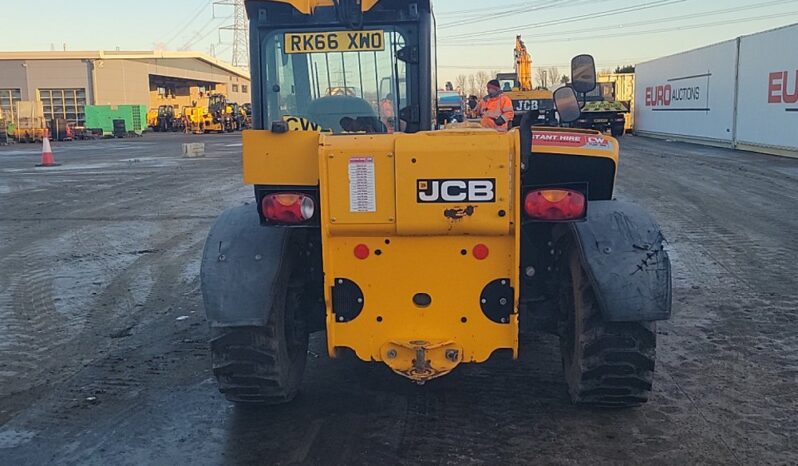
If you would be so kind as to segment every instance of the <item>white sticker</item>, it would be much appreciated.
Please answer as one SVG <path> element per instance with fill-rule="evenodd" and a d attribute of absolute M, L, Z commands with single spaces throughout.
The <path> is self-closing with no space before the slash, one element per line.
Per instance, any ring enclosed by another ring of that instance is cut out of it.
<path fill-rule="evenodd" d="M 349 159 L 349 178 L 350 212 L 376 212 L 375 173 L 373 157 L 354 157 Z"/>

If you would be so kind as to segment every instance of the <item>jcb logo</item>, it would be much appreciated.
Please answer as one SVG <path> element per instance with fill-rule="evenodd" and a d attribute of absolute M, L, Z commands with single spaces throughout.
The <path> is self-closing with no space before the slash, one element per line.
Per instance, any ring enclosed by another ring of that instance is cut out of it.
<path fill-rule="evenodd" d="M 417 201 L 420 203 L 454 203 L 458 202 L 471 203 L 483 203 L 495 201 L 495 179 L 428 179 L 424 180 L 417 180 Z"/>
<path fill-rule="evenodd" d="M 539 104 L 537 100 L 519 100 L 514 102 L 514 110 L 518 112 L 538 110 Z"/>

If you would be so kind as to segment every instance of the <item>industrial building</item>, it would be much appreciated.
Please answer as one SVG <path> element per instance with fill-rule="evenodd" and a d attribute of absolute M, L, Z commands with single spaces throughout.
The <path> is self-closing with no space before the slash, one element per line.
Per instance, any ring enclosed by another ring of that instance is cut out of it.
<path fill-rule="evenodd" d="M 85 120 L 85 105 L 112 105 L 135 104 L 154 108 L 166 104 L 182 108 L 190 106 L 211 92 L 224 93 L 230 102 L 250 103 L 250 81 L 248 72 L 198 52 L 138 51 L 55 51 L 51 52 L 0 52 L 0 110 L 7 115 L 13 115 L 16 101 L 41 101 L 45 119 L 61 118 L 81 126 Z"/>

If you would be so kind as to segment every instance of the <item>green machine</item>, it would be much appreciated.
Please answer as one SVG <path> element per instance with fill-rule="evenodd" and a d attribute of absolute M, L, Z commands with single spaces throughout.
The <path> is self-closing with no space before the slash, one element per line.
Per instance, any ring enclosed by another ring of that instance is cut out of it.
<path fill-rule="evenodd" d="M 146 117 L 147 109 L 147 105 L 87 105 L 85 108 L 85 127 L 90 130 L 102 130 L 104 136 L 123 137 L 133 134 L 140 136 L 147 126 Z"/>

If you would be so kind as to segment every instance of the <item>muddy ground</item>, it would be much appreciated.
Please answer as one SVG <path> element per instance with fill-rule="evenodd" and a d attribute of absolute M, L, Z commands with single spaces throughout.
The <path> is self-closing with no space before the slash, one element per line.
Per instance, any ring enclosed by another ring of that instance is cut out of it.
<path fill-rule="evenodd" d="M 322 334 L 314 335 L 301 394 L 291 405 L 266 409 L 238 409 L 223 399 L 211 378 L 198 276 L 200 254 L 206 231 L 222 209 L 251 200 L 251 189 L 240 183 L 240 136 L 155 135 L 139 139 L 55 144 L 59 168 L 35 169 L 39 146 L 22 145 L 0 148 L 0 464 L 399 464 L 686 464 L 798 464 L 798 244 L 798 160 L 625 136 L 617 197 L 641 203 L 656 215 L 667 237 L 674 268 L 674 319 L 659 326 L 658 364 L 653 397 L 645 407 L 623 411 L 579 410 L 568 403 L 556 338 L 542 334 L 523 339 L 520 362 L 497 360 L 478 366 L 462 366 L 451 375 L 423 386 L 412 385 L 381 366 L 326 358 Z M 200 159 L 180 158 L 181 141 L 206 141 L 208 156 Z"/>

